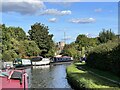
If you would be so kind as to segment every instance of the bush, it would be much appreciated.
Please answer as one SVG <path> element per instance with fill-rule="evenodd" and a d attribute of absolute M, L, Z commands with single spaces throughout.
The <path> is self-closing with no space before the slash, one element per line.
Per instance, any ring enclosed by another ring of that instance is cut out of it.
<path fill-rule="evenodd" d="M 7 51 L 6 50 L 3 54 L 3 57 L 2 57 L 4 61 L 12 61 L 12 59 L 11 52 Z"/>
<path fill-rule="evenodd" d="M 13 61 L 15 57 L 16 58 L 19 56 L 14 52 L 16 51 L 10 50 L 6 50 L 8 51 L 3 52 L 2 59 L 5 61 Z"/>
<path fill-rule="evenodd" d="M 120 54 L 119 56 L 120 50 L 120 44 L 117 43 L 119 42 L 108 42 L 110 43 L 103 44 L 96 47 L 92 49 L 90 49 L 92 50 L 88 52 L 86 64 L 91 67 L 94 68 L 96 68 L 102 70 L 109 71 L 119 76 L 120 76 L 120 72 L 119 68 L 120 70 L 120 64 L 119 66 L 120 60 Z"/>
<path fill-rule="evenodd" d="M 110 69 L 111 69 L 113 73 L 118 74 L 116 75 L 120 76 L 120 64 L 119 66 L 120 62 L 120 53 L 119 55 L 120 51 L 120 43 L 116 48 L 115 47 L 111 53 L 110 51 L 109 60 L 111 60 L 110 63 L 111 61 L 110 65 Z"/>

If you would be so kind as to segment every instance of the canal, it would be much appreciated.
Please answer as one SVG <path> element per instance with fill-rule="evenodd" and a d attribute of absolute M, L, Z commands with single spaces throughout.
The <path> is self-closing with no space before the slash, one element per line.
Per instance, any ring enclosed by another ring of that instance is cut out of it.
<path fill-rule="evenodd" d="M 66 68 L 69 64 L 70 66 L 70 63 L 64 63 L 60 64 L 55 64 L 43 66 L 34 66 L 30 68 L 27 68 L 26 71 L 27 72 L 29 76 L 29 81 L 28 79 L 29 83 L 29 88 L 68 88 L 72 89 L 71 88 L 67 81 L 66 76 Z"/>

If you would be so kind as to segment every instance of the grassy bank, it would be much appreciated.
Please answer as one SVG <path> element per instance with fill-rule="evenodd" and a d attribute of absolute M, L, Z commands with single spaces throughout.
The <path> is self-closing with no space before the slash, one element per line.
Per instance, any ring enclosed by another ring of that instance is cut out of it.
<path fill-rule="evenodd" d="M 73 64 L 69 66 L 68 65 L 66 72 L 67 70 L 67 77 L 68 81 L 71 85 L 73 88 L 78 89 L 84 88 L 99 89 L 107 89 L 108 88 L 112 90 L 120 90 L 119 86 L 118 85 L 107 80 L 103 79 L 88 72 L 88 69 L 90 68 L 84 69 L 86 70 L 78 69 L 78 64 L 76 65 L 77 64 Z"/>

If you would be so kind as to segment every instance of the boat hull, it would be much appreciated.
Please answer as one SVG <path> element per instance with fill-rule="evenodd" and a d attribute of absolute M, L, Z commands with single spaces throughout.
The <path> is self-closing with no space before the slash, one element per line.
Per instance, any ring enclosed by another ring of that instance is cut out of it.
<path fill-rule="evenodd" d="M 12 89 L 16 89 L 17 90 L 18 89 L 23 90 L 21 89 L 26 90 L 28 89 L 28 82 L 27 77 L 27 73 L 25 73 L 23 74 L 24 71 L 22 70 L 13 70 L 9 72 L 9 76 L 7 77 L 0 77 L 1 81 L 0 89 L 1 87 L 2 89 L 3 90 Z M 22 75 L 21 80 L 17 79 L 11 79 L 12 74 L 14 71 L 22 73 Z"/>
<path fill-rule="evenodd" d="M 32 65 L 35 66 L 36 66 L 49 65 L 50 64 L 50 60 L 46 58 L 47 59 L 44 59 L 40 61 L 32 61 Z"/>

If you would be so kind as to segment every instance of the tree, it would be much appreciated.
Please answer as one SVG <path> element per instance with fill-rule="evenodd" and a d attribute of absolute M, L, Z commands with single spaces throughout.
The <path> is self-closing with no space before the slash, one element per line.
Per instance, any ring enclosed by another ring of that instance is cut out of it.
<path fill-rule="evenodd" d="M 88 40 L 86 35 L 82 34 L 81 34 L 77 36 L 75 43 L 76 43 L 78 47 L 77 46 L 77 50 L 81 51 L 83 49 L 81 48 L 87 46 L 87 44 Z"/>
<path fill-rule="evenodd" d="M 64 48 L 63 49 L 61 54 L 66 56 L 70 56 L 73 57 L 73 58 L 78 60 L 80 56 L 80 53 L 76 50 L 75 45 L 75 43 L 70 43 L 72 44 L 66 44 Z"/>
<path fill-rule="evenodd" d="M 27 40 L 26 34 L 25 33 L 23 29 L 19 27 L 13 27 L 9 26 L 11 27 L 6 27 L 4 23 L 3 25 L 0 25 L 0 31 L 2 28 L 2 37 L 1 36 L 0 38 L 2 38 L 2 43 L 1 41 L 0 43 L 0 47 L 2 51 L 2 54 L 4 55 L 0 56 L 0 58 L 1 56 L 3 60 L 7 61 L 11 61 L 15 59 L 16 58 L 25 58 L 27 56 L 34 56 L 39 55 L 37 54 L 41 52 L 40 51 L 37 45 L 34 41 L 30 40 Z"/>
<path fill-rule="evenodd" d="M 98 43 L 98 42 L 97 38 L 90 38 L 83 34 L 79 34 L 81 35 L 78 35 L 75 42 L 77 45 L 77 50 L 81 51 L 83 46 L 84 48 L 85 46 L 85 50 L 86 49 L 90 47 L 95 47 Z"/>
<path fill-rule="evenodd" d="M 2 59 L 5 61 L 13 61 L 15 57 L 16 58 L 19 56 L 14 52 L 16 51 L 10 50 L 6 50 L 8 51 L 3 52 Z"/>
<path fill-rule="evenodd" d="M 25 55 L 28 56 L 36 56 L 41 52 L 37 45 L 34 41 L 30 41 L 26 40 L 25 41 L 21 41 L 21 42 L 23 46 L 25 51 Z"/>
<path fill-rule="evenodd" d="M 35 41 L 41 51 L 41 55 L 43 56 L 47 56 L 46 55 L 54 46 L 53 40 L 52 39 L 53 35 L 51 34 L 49 34 L 48 29 L 49 31 L 48 26 L 46 26 L 43 24 L 39 23 L 35 23 L 35 24 L 31 26 L 31 30 L 28 31 L 30 32 L 28 32 L 30 36 L 30 39 Z"/>
<path fill-rule="evenodd" d="M 109 41 L 110 40 L 112 40 L 116 38 L 116 35 L 114 34 L 115 33 L 110 30 L 112 29 L 108 30 L 103 29 L 103 31 L 99 33 L 99 35 L 98 39 L 100 43 L 105 43 Z"/>

